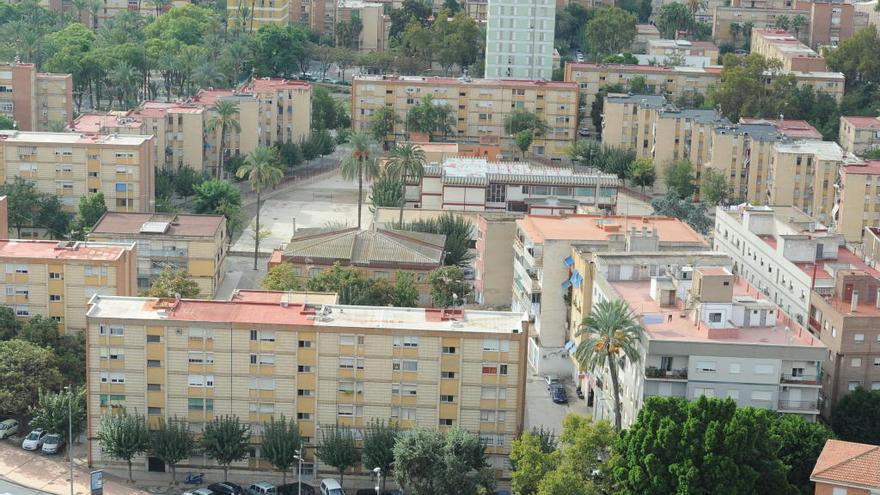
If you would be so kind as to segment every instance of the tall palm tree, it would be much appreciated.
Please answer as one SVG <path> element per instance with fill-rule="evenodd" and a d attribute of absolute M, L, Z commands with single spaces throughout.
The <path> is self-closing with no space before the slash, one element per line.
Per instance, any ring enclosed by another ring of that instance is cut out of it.
<path fill-rule="evenodd" d="M 622 424 L 619 377 L 618 372 L 626 359 L 632 367 L 641 359 L 636 345 L 642 340 L 643 330 L 625 302 L 621 300 L 599 302 L 594 305 L 591 312 L 583 321 L 576 335 L 582 338 L 575 353 L 575 357 L 581 369 L 595 371 L 608 367 L 613 390 L 615 425 L 616 430 L 620 431 Z"/>
<path fill-rule="evenodd" d="M 401 185 L 401 197 L 399 217 L 399 222 L 402 226 L 403 220 L 403 213 L 406 202 L 406 183 L 407 179 L 416 179 L 421 180 L 424 174 L 424 166 L 426 162 L 425 154 L 421 147 L 411 144 L 404 144 L 395 147 L 390 154 L 390 158 L 386 166 L 386 173 L 398 179 Z"/>
<path fill-rule="evenodd" d="M 806 17 L 802 14 L 796 14 L 791 20 L 791 28 L 795 33 L 795 37 L 799 39 L 799 34 L 802 28 L 804 28 L 808 22 Z"/>
<path fill-rule="evenodd" d="M 241 126 L 237 119 L 238 107 L 232 100 L 222 99 L 217 101 L 213 107 L 214 114 L 208 122 L 208 131 L 213 133 L 219 130 L 220 134 L 219 151 L 220 154 L 217 169 L 216 178 L 220 179 L 225 166 L 226 144 L 226 135 L 228 130 L 231 129 L 236 132 L 241 132 Z"/>
<path fill-rule="evenodd" d="M 259 244 L 261 235 L 260 228 L 260 216 L 261 194 L 264 189 L 277 185 L 283 177 L 282 165 L 274 148 L 260 146 L 247 156 L 244 163 L 236 172 L 236 176 L 240 178 L 247 178 L 253 191 L 257 194 L 257 208 L 255 226 L 254 270 L 257 270 Z"/>
<path fill-rule="evenodd" d="M 731 23 L 729 27 L 730 32 L 733 42 L 734 48 L 736 48 L 737 42 L 739 35 L 742 31 L 742 25 L 739 23 Z"/>
<path fill-rule="evenodd" d="M 376 159 L 377 151 L 377 147 L 368 134 L 357 133 L 352 135 L 349 142 L 351 146 L 351 153 L 342 161 L 341 174 L 345 180 L 358 180 L 358 229 L 361 229 L 361 217 L 363 198 L 363 183 L 364 179 L 369 180 L 375 178 L 378 174 L 378 163 Z"/>

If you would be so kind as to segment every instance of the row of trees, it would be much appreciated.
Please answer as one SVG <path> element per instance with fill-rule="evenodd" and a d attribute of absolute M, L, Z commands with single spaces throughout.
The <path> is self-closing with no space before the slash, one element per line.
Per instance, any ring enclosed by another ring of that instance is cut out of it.
<path fill-rule="evenodd" d="M 103 193 L 90 193 L 80 198 L 79 209 L 76 215 L 65 212 L 59 195 L 43 193 L 37 190 L 35 184 L 23 178 L 16 176 L 12 181 L 0 186 L 1 193 L 7 196 L 9 226 L 16 230 L 18 239 L 22 237 L 22 230 L 26 228 L 35 228 L 44 229 L 49 237 L 55 239 L 74 238 L 82 240 L 87 232 L 106 210 Z"/>

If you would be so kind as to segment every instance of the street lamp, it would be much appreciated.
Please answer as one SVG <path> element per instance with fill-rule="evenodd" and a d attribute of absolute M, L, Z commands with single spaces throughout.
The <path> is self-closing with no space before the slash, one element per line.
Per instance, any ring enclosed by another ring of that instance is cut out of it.
<path fill-rule="evenodd" d="M 298 461 L 297 486 L 298 488 L 298 495 L 302 495 L 302 474 L 303 452 L 303 446 L 301 441 L 300 449 L 296 451 L 295 459 Z"/>
<path fill-rule="evenodd" d="M 72 447 L 73 438 L 72 437 L 72 410 L 73 392 L 72 385 L 69 385 L 63 388 L 68 392 L 68 423 L 69 431 L 67 449 L 69 466 L 70 488 L 70 495 L 74 495 L 74 477 L 73 470 Z"/>
<path fill-rule="evenodd" d="M 373 469 L 373 471 L 376 475 L 376 484 L 375 488 L 376 492 L 377 495 L 381 495 L 380 492 L 381 487 L 382 483 L 382 471 L 381 467 L 377 467 Z"/>

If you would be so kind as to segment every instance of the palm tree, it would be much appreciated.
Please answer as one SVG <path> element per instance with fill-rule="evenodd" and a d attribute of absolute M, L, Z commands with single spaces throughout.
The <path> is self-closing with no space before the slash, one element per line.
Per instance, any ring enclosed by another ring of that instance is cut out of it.
<path fill-rule="evenodd" d="M 695 14 L 700 10 L 706 10 L 708 5 L 707 0 L 687 0 L 687 4 L 692 13 Z"/>
<path fill-rule="evenodd" d="M 734 49 L 736 49 L 737 44 L 737 40 L 742 29 L 742 25 L 739 23 L 731 23 L 729 27 L 730 32 L 733 42 Z"/>
<path fill-rule="evenodd" d="M 376 159 L 376 145 L 368 135 L 359 132 L 352 135 L 349 141 L 351 148 L 351 154 L 342 161 L 341 174 L 345 180 L 358 180 L 358 229 L 361 229 L 361 220 L 363 184 L 364 179 L 370 179 L 375 178 L 378 174 L 378 163 Z"/>
<path fill-rule="evenodd" d="M 219 130 L 220 134 L 219 152 L 220 154 L 218 162 L 216 177 L 219 180 L 222 176 L 222 171 L 224 170 L 226 150 L 226 138 L 227 130 L 231 129 L 236 132 L 241 132 L 241 127 L 237 119 L 238 107 L 232 100 L 222 99 L 217 101 L 213 107 L 214 114 L 208 123 L 208 131 L 213 133 Z"/>
<path fill-rule="evenodd" d="M 776 27 L 787 31 L 790 27 L 791 23 L 791 19 L 788 15 L 780 14 L 775 18 L 774 25 Z"/>
<path fill-rule="evenodd" d="M 406 200 L 406 183 L 407 179 L 416 179 L 421 180 L 424 174 L 424 167 L 426 160 L 424 151 L 418 146 L 409 143 L 395 147 L 390 154 L 390 158 L 386 166 L 386 172 L 400 181 L 402 192 L 399 216 L 399 223 L 403 225 L 403 213 Z"/>
<path fill-rule="evenodd" d="M 796 14 L 791 20 L 791 28 L 795 33 L 795 37 L 799 39 L 799 34 L 802 28 L 806 26 L 807 22 L 807 18 L 802 14 Z"/>
<path fill-rule="evenodd" d="M 260 214 L 261 194 L 264 189 L 277 185 L 283 177 L 282 166 L 274 148 L 260 146 L 247 156 L 243 164 L 236 172 L 236 176 L 240 178 L 247 178 L 253 191 L 257 194 L 257 208 L 255 226 L 254 270 L 257 270 L 259 244 L 261 235 L 260 226 Z"/>
<path fill-rule="evenodd" d="M 615 429 L 620 432 L 622 424 L 618 368 L 622 367 L 626 359 L 632 367 L 641 359 L 636 345 L 641 341 L 643 330 L 627 305 L 621 300 L 599 302 L 595 304 L 590 314 L 583 321 L 576 335 L 583 338 L 575 351 L 575 357 L 581 369 L 595 371 L 608 367 L 614 396 Z"/>
<path fill-rule="evenodd" d="M 753 29 L 754 27 L 754 23 L 750 21 L 747 21 L 742 24 L 741 29 L 745 43 L 744 44 L 745 49 L 749 49 Z"/>

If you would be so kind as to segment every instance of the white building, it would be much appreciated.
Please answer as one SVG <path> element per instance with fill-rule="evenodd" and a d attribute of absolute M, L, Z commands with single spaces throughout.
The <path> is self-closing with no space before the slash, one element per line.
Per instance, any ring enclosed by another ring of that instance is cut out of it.
<path fill-rule="evenodd" d="M 812 422 L 818 416 L 821 364 L 827 354 L 826 347 L 757 291 L 731 272 L 733 261 L 728 258 L 726 266 L 690 264 L 683 257 L 664 253 L 639 253 L 630 257 L 611 255 L 607 263 L 601 254 L 594 255 L 595 279 L 593 286 L 593 304 L 608 300 L 624 300 L 645 330 L 639 349 L 641 359 L 638 364 L 627 363 L 620 377 L 623 426 L 632 425 L 647 396 L 684 397 L 691 400 L 704 396 L 734 399 L 739 406 L 750 406 L 801 415 Z M 607 368 L 586 377 L 588 398 L 593 400 L 595 418 L 614 420 L 612 387 Z"/>
<path fill-rule="evenodd" d="M 552 77 L 556 2 L 550 0 L 488 0 L 488 9 L 485 68 L 485 79 L 505 79 L 550 80 Z"/>

